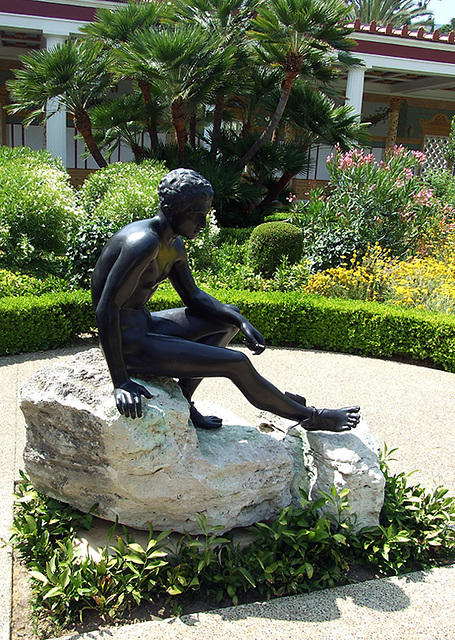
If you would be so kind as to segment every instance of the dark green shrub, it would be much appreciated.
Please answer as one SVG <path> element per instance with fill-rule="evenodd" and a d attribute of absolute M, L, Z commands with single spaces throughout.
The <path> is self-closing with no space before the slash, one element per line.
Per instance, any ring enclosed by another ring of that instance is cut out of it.
<path fill-rule="evenodd" d="M 434 170 L 425 172 L 424 181 L 430 186 L 433 191 L 434 196 L 453 209 L 455 206 L 455 178 L 451 170 L 446 169 L 442 171 Z"/>
<path fill-rule="evenodd" d="M 103 215 L 92 219 L 87 217 L 82 220 L 78 229 L 73 235 L 69 241 L 67 250 L 69 283 L 74 288 L 89 288 L 91 275 L 97 260 L 103 248 L 107 241 L 118 229 L 116 223 Z"/>
<path fill-rule="evenodd" d="M 303 238 L 301 229 L 291 224 L 283 222 L 268 222 L 260 225 L 253 230 L 250 237 L 248 247 L 248 262 L 255 272 L 267 277 L 272 277 L 284 258 L 287 257 L 289 264 L 293 264 L 299 261 L 302 255 L 302 248 Z"/>
<path fill-rule="evenodd" d="M 0 147 L 0 265 L 10 268 L 24 268 L 54 272 L 61 263 L 54 257 L 64 255 L 70 230 L 76 225 L 78 217 L 75 193 L 69 183 L 69 177 L 59 162 L 46 152 L 37 152 L 24 148 L 10 149 L 6 147 Z"/>
<path fill-rule="evenodd" d="M 69 275 L 72 287 L 88 287 L 93 269 L 105 243 L 117 230 L 135 220 L 152 217 L 158 209 L 158 196 L 157 191 L 158 183 L 167 171 L 163 164 L 149 160 L 139 165 L 132 163 L 116 163 L 91 174 L 86 180 L 79 193 L 80 204 L 84 213 L 82 221 L 70 240 L 68 247 Z"/>
<path fill-rule="evenodd" d="M 219 246 L 224 243 L 235 244 L 243 244 L 248 241 L 253 230 L 253 227 L 237 228 L 231 227 L 221 227 L 219 232 L 218 241 Z"/>

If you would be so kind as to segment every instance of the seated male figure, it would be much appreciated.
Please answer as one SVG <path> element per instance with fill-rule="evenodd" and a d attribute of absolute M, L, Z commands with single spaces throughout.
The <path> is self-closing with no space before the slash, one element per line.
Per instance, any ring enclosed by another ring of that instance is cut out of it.
<path fill-rule="evenodd" d="M 107 243 L 95 267 L 92 278 L 92 296 L 98 323 L 100 343 L 113 381 L 116 406 L 121 414 L 133 418 L 142 416 L 141 396 L 151 397 L 145 387 L 131 380 L 133 374 L 147 374 L 177 378 L 183 393 L 190 404 L 190 416 L 196 427 L 209 429 L 220 428 L 221 420 L 215 416 L 202 416 L 192 402 L 193 394 L 203 377 L 228 377 L 254 406 L 300 423 L 307 429 L 341 431 L 356 427 L 360 419 L 359 407 L 320 410 L 306 406 L 305 399 L 298 395 L 283 393 L 257 372 L 246 354 L 226 347 L 238 331 L 242 333 L 249 348 L 257 355 L 265 349 L 264 338 L 239 311 L 238 307 L 222 303 L 199 288 L 196 284 L 189 268 L 181 236 L 193 240 L 206 225 L 206 217 L 211 207 L 213 190 L 209 182 L 192 170 L 177 169 L 166 175 L 159 184 L 159 210 L 153 218 L 134 222 L 117 232 Z M 182 300 L 185 307 L 150 313 L 145 306 L 162 281 L 168 278 Z"/>

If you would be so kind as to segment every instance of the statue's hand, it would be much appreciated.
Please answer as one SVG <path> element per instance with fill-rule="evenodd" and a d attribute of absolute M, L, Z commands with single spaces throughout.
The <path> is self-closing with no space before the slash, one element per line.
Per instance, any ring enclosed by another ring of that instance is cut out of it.
<path fill-rule="evenodd" d="M 244 336 L 244 341 L 248 348 L 253 351 L 254 355 L 258 355 L 262 353 L 265 349 L 265 341 L 261 333 L 254 328 L 247 320 L 241 326 L 241 330 Z"/>
<path fill-rule="evenodd" d="M 143 386 L 131 381 L 129 381 L 114 389 L 114 395 L 118 411 L 126 417 L 136 418 L 142 416 L 141 394 L 147 398 L 151 398 L 152 396 L 150 392 Z"/>

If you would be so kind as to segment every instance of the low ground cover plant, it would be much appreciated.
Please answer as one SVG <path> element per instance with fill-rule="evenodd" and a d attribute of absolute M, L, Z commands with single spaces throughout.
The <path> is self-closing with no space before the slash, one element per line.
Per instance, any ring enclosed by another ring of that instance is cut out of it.
<path fill-rule="evenodd" d="M 354 533 L 352 523 L 344 517 L 348 493 L 337 496 L 335 491 L 311 503 L 303 494 L 301 507 L 286 507 L 273 522 L 255 524 L 249 529 L 254 541 L 244 547 L 234 543 L 231 533 L 220 536 L 209 530 L 203 514 L 196 515 L 201 532 L 201 536 L 182 535 L 171 543 L 168 538 L 169 532 L 156 533 L 150 524 L 148 543 L 144 546 L 137 543 L 125 528 L 121 536 L 114 534 L 116 527 L 111 528 L 106 545 L 95 555 L 84 555 L 77 540 L 78 530 L 91 527 L 94 514 L 82 514 L 55 500 L 38 493 L 24 474 L 17 487 L 13 529 L 10 543 L 29 571 L 33 594 L 33 610 L 37 626 L 51 635 L 56 625 L 67 627 L 95 610 L 105 622 L 113 622 L 144 601 L 171 603 L 175 613 L 183 613 L 197 596 L 213 604 L 237 604 L 246 598 L 267 599 L 288 594 L 305 593 L 349 581 L 349 568 L 360 563 L 383 575 L 391 575 L 453 562 L 455 550 L 455 497 L 449 497 L 443 487 L 427 493 L 420 485 L 413 486 L 404 472 L 395 476 L 389 472 L 387 456 L 382 456 L 381 465 L 386 477 L 385 500 L 379 526 Z M 339 515 L 336 520 L 320 514 L 320 509 L 328 500 L 336 503 Z"/>

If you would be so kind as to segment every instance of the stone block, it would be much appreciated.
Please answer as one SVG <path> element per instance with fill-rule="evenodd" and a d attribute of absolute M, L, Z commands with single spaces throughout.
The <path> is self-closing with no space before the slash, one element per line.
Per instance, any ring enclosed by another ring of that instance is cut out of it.
<path fill-rule="evenodd" d="M 97 348 L 41 368 L 21 389 L 21 406 L 26 424 L 25 468 L 36 489 L 86 512 L 96 504 L 100 517 L 145 530 L 150 520 L 156 530 L 169 529 L 199 533 L 194 514 L 204 513 L 209 527 L 222 526 L 221 532 L 273 517 L 291 501 L 290 487 L 293 475 L 293 459 L 281 443 L 251 426 L 226 423 L 220 431 L 196 430 L 189 420 L 188 404 L 175 381 L 163 378 L 140 380 L 150 391 L 152 399 L 143 399 L 143 417 L 135 420 L 121 416 L 115 407 L 111 382 L 104 359 Z"/>
<path fill-rule="evenodd" d="M 365 527 L 377 525 L 384 500 L 385 479 L 379 465 L 379 445 L 362 418 L 356 429 L 338 434 L 324 431 L 307 431 L 289 421 L 265 412 L 259 412 L 259 424 L 261 429 L 274 429 L 273 436 L 282 442 L 294 459 L 294 473 L 291 488 L 294 504 L 299 505 L 300 490 L 304 491 L 313 501 L 325 494 L 330 494 L 333 486 L 338 494 L 347 489 L 348 508 L 344 513 L 352 522 L 356 531 Z M 333 517 L 337 517 L 337 506 L 329 501 L 324 511 Z"/>

